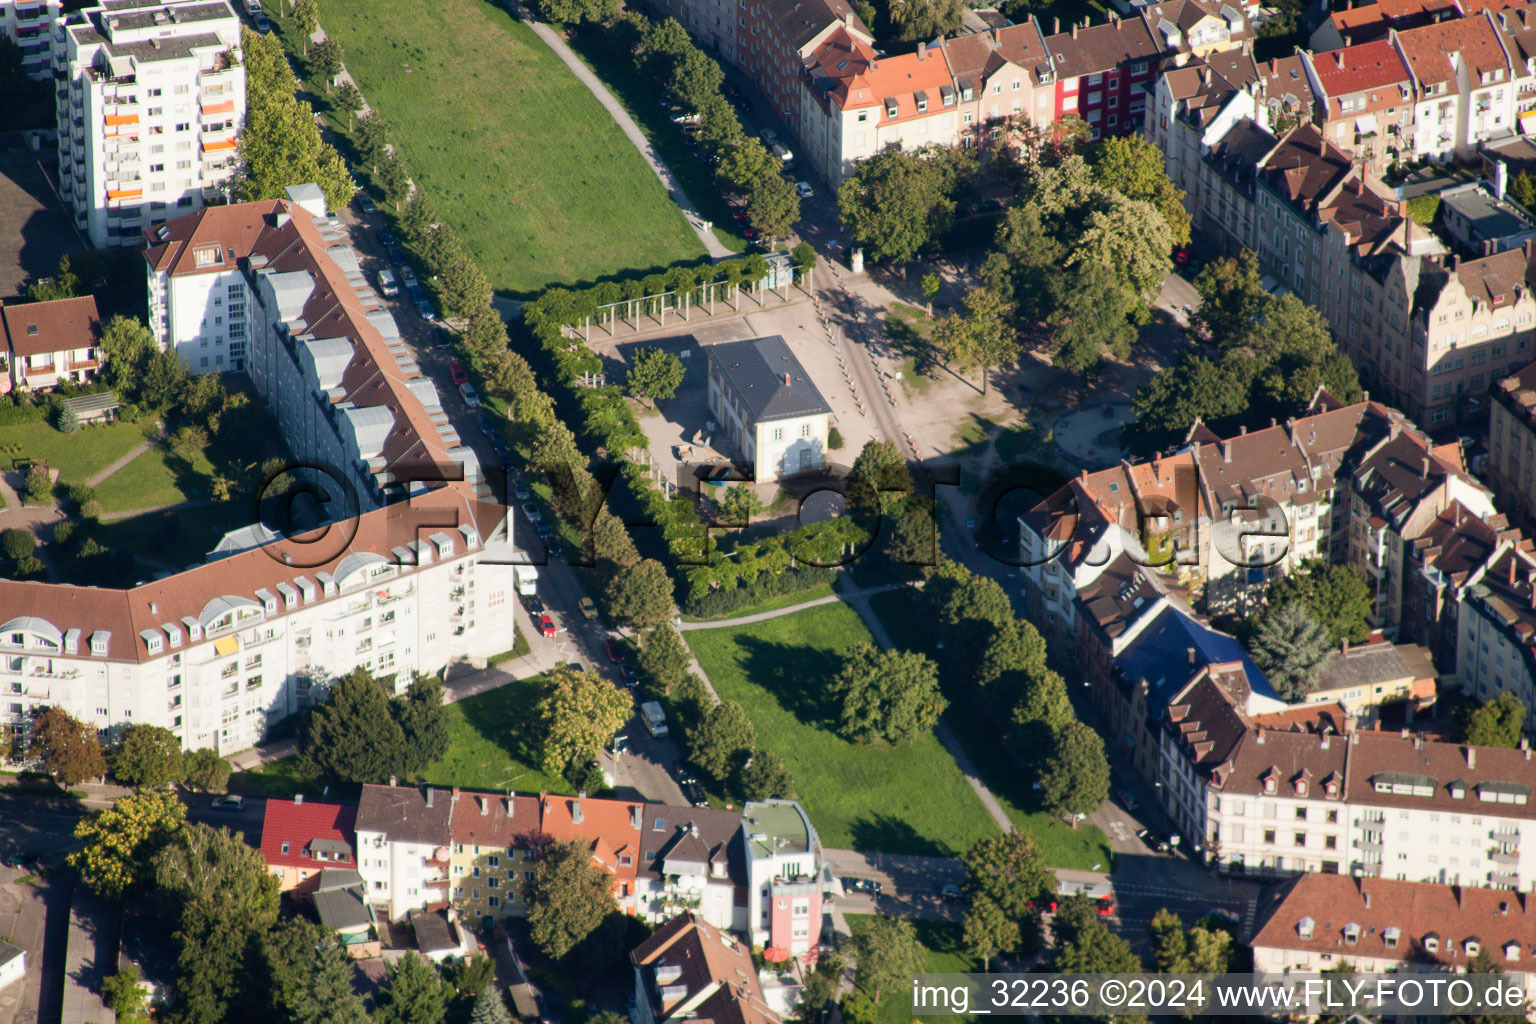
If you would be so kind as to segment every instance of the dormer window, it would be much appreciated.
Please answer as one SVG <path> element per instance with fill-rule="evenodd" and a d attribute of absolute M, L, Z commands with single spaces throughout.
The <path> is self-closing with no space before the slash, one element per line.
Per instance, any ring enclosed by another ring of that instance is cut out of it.
<path fill-rule="evenodd" d="M 1306 797 L 1308 787 L 1305 779 L 1297 779 L 1294 784 L 1296 796 Z"/>
<path fill-rule="evenodd" d="M 1263 789 L 1266 794 L 1274 794 L 1276 791 L 1276 783 L 1273 775 L 1265 777 L 1263 781 Z"/>
<path fill-rule="evenodd" d="M 1297 927 L 1299 937 L 1305 940 L 1309 940 L 1313 937 L 1315 925 L 1314 919 L 1310 917 L 1304 917 L 1298 923 Z"/>
<path fill-rule="evenodd" d="M 1503 950 L 1504 956 L 1507 961 L 1514 962 L 1519 961 L 1521 954 L 1521 947 L 1519 943 L 1511 942 L 1506 944 Z"/>
<path fill-rule="evenodd" d="M 290 842 L 284 841 L 281 845 L 281 853 L 285 855 L 290 854 Z"/>
<path fill-rule="evenodd" d="M 1469 938 L 1464 941 L 1464 948 L 1465 952 L 1468 957 L 1476 957 L 1479 953 L 1481 949 L 1480 942 L 1477 938 Z"/>
<path fill-rule="evenodd" d="M 1383 930 L 1383 937 L 1386 948 L 1390 949 L 1394 949 L 1398 948 L 1401 933 L 1399 928 L 1393 927 L 1389 927 Z"/>
<path fill-rule="evenodd" d="M 1347 944 L 1354 945 L 1358 943 L 1360 928 L 1358 924 L 1351 922 L 1344 927 L 1344 939 Z"/>
<path fill-rule="evenodd" d="M 1424 937 L 1423 942 L 1424 947 L 1427 952 L 1434 953 L 1438 952 L 1440 943 L 1439 937 L 1435 933 L 1430 933 Z"/>
<path fill-rule="evenodd" d="M 97 631 L 92 634 L 90 641 L 90 646 L 92 655 L 99 656 L 106 656 L 109 652 L 110 636 L 112 635 L 107 631 Z"/>

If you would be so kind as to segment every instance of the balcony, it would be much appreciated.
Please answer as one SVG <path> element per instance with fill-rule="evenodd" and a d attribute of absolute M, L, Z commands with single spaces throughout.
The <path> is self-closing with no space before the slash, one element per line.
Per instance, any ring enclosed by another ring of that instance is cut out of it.
<path fill-rule="evenodd" d="M 1512 866 L 1518 865 L 1519 861 L 1519 855 L 1518 850 L 1496 849 L 1490 853 L 1489 857 L 1494 863 L 1503 865 Z"/>
<path fill-rule="evenodd" d="M 1499 888 L 1505 888 L 1518 889 L 1519 885 L 1519 878 L 1518 873 L 1511 871 L 1494 871 L 1491 875 L 1491 882 L 1494 887 Z"/>
<path fill-rule="evenodd" d="M 235 682 L 225 687 L 221 694 L 221 698 L 228 698 L 236 696 L 239 692 L 239 683 Z"/>

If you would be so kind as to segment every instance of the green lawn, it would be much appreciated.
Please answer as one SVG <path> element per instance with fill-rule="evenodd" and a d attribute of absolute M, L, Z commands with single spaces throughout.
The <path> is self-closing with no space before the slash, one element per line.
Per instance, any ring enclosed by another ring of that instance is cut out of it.
<path fill-rule="evenodd" d="M 173 455 L 163 443 L 141 455 L 97 486 L 96 497 L 106 512 L 113 512 L 175 504 L 196 498 L 209 496 L 208 481 L 216 470 L 205 454 L 199 454 L 190 465 Z"/>
<path fill-rule="evenodd" d="M 144 441 L 147 433 L 154 430 L 153 424 L 116 423 L 88 426 L 73 435 L 64 434 L 45 422 L 37 421 L 0 428 L 0 446 L 19 445 L 21 457 L 47 460 L 65 484 L 81 483 Z"/>
<path fill-rule="evenodd" d="M 496 791 L 572 793 L 569 783 L 557 776 L 548 776 L 533 766 L 527 728 L 538 696 L 538 679 L 516 681 L 448 705 L 450 744 L 447 754 L 424 773 L 424 781 L 434 785 Z"/>
<path fill-rule="evenodd" d="M 705 256 L 702 246 L 649 167 L 602 106 L 543 42 L 499 7 L 481 0 L 353 0 L 325 7 L 321 23 L 342 46 L 347 66 L 372 105 L 390 123 L 392 140 L 442 216 L 458 232 L 494 288 L 528 298 L 552 284 L 572 284 L 631 270 L 656 268 Z"/>
<path fill-rule="evenodd" d="M 725 620 L 752 615 L 800 604 L 805 602 L 832 595 L 834 591 L 830 584 L 820 584 L 801 591 L 777 596 L 732 612 L 708 618 L 684 615 L 683 620 L 689 622 L 706 622 L 715 619 Z"/>
<path fill-rule="evenodd" d="M 980 973 L 982 962 L 963 951 L 961 926 L 957 923 L 920 920 L 913 920 L 918 939 L 923 948 L 924 973 L 946 973 L 955 974 Z M 911 989 L 905 985 L 883 992 L 881 1001 L 877 1005 L 880 1024 L 910 1024 L 913 1020 Z M 853 935 L 858 936 L 868 930 L 875 915 L 847 914 L 846 919 Z M 947 1024 L 975 1019 L 970 1017 L 923 1014 L 921 1024 Z"/>
<path fill-rule="evenodd" d="M 828 684 L 839 668 L 841 651 L 871 638 L 856 612 L 840 602 L 741 628 L 691 631 L 685 637 L 722 699 L 740 701 L 754 724 L 758 744 L 779 754 L 791 768 L 799 794 L 826 846 L 883 852 L 955 856 L 997 829 L 947 752 L 932 735 L 898 747 L 849 743 L 831 731 L 836 708 L 827 695 Z"/>
<path fill-rule="evenodd" d="M 1112 849 L 1099 827 L 1087 824 L 1076 829 L 1040 809 L 1032 785 L 1036 775 L 1015 763 L 997 738 L 997 726 L 970 702 L 952 700 L 945 718 L 982 778 L 1017 828 L 1033 833 L 1050 865 L 1060 868 L 1109 871 L 1112 865 Z M 871 595 L 870 605 L 890 638 L 909 649 L 929 652 L 934 639 L 914 604 L 920 592 L 907 588 Z"/>

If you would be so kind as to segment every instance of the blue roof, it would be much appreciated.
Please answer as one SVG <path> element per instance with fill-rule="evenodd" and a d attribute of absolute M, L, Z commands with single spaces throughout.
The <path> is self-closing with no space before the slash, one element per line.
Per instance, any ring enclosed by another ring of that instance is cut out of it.
<path fill-rule="evenodd" d="M 1149 717 L 1155 721 L 1162 718 L 1171 699 L 1189 680 L 1197 668 L 1216 663 L 1242 662 L 1252 691 L 1263 696 L 1275 697 L 1273 690 L 1236 639 L 1202 624 L 1168 604 L 1115 661 L 1126 679 L 1133 681 L 1146 679 L 1149 685 L 1147 704 Z M 1195 664 L 1191 666 L 1188 651 L 1195 649 Z"/>

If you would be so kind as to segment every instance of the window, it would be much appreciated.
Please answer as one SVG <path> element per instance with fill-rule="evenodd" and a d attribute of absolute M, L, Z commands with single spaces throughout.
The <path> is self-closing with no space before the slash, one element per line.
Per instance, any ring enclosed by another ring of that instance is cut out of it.
<path fill-rule="evenodd" d="M 783 428 L 779 427 L 780 428 L 773 428 L 773 440 L 778 441 L 783 440 Z"/>

